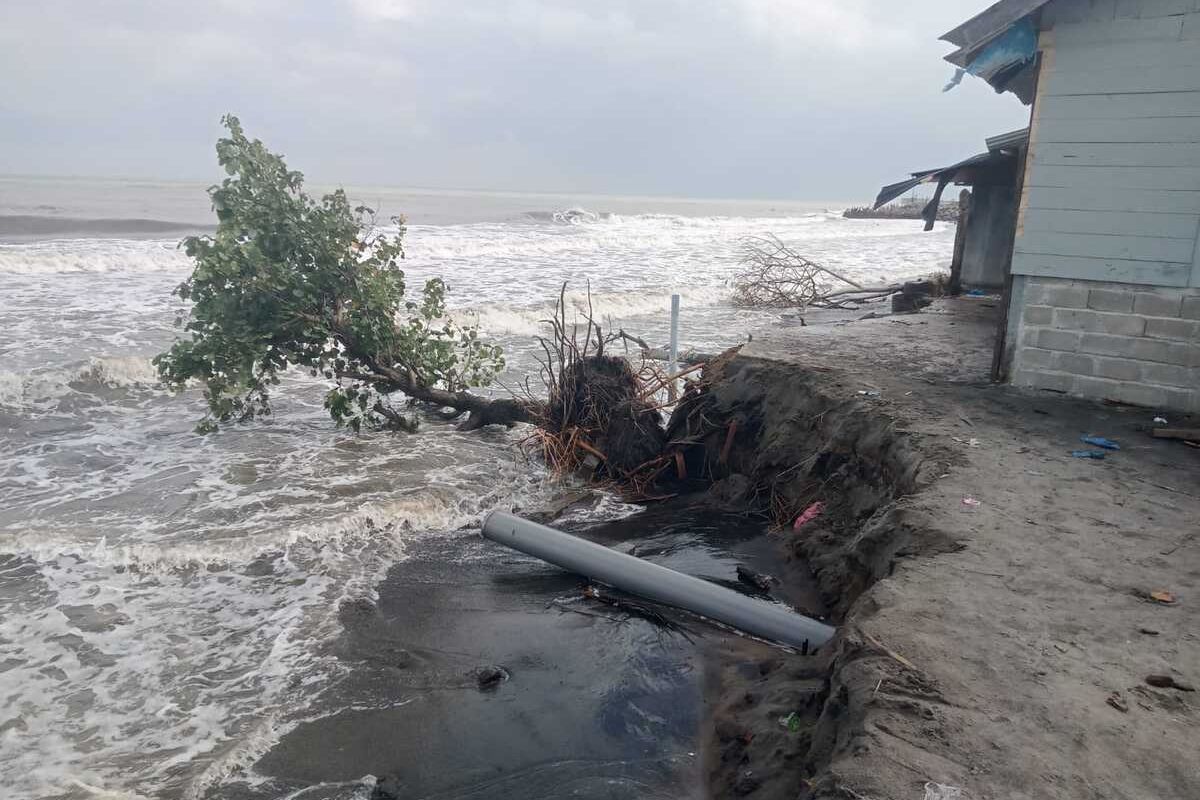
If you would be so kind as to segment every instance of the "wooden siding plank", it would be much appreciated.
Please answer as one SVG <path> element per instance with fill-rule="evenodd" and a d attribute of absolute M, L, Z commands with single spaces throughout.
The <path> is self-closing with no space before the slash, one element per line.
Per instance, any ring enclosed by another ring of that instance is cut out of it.
<path fill-rule="evenodd" d="M 1125 93 L 1086 95 L 1045 96 L 1039 99 L 1035 117 L 1040 120 L 1059 119 L 1131 119 L 1155 117 L 1200 117 L 1200 91 L 1189 92 Z"/>
<path fill-rule="evenodd" d="M 1054 50 L 1054 58 L 1044 63 L 1043 76 L 1083 69 L 1115 70 L 1120 69 L 1138 69 L 1150 67 L 1190 67 L 1200 64 L 1200 41 L 1182 40 L 1169 40 L 1124 42 L 1116 49 L 1111 43 L 1091 44 L 1066 47 Z"/>
<path fill-rule="evenodd" d="M 1188 117 L 1108 120 L 1102 119 L 1057 120 L 1053 119 L 1040 120 L 1037 143 L 1119 143 L 1123 142 L 1138 143 L 1200 143 L 1200 118 Z"/>
<path fill-rule="evenodd" d="M 1190 280 L 1188 286 L 1200 288 L 1200 238 L 1194 243 L 1193 264 Z"/>
<path fill-rule="evenodd" d="M 1078 67 L 1051 70 L 1044 78 L 1046 84 L 1045 95 L 1051 97 L 1065 95 L 1087 95 L 1119 93 L 1175 92 L 1200 90 L 1200 71 L 1194 66 L 1161 66 L 1125 67 L 1113 69 L 1098 65 L 1094 68 Z"/>
<path fill-rule="evenodd" d="M 1194 241 L 1200 228 L 1200 215 L 1192 214 L 1151 213 L 1121 211 L 1081 211 L 1061 209 L 1038 209 L 1036 213 L 1028 214 L 1025 220 L 1024 230 L 1063 233 L 1138 236 L 1153 236 Z"/>
<path fill-rule="evenodd" d="M 1200 166 L 1200 147 L 1190 143 L 1065 143 L 1043 142 L 1035 141 L 1032 157 L 1032 164 L 1151 167 L 1160 166 Z M 1039 129 L 1045 122 L 1039 121 L 1037 125 Z"/>
<path fill-rule="evenodd" d="M 1058 25 L 1050 29 L 1054 46 L 1058 48 L 1108 42 L 1120 42 L 1144 40 L 1177 40 L 1182 35 L 1184 15 L 1143 19 L 1113 19 Z"/>
<path fill-rule="evenodd" d="M 1076 188 L 1096 187 L 1126 189 L 1200 190 L 1200 167 L 1118 167 L 1078 165 L 1064 166 L 1040 165 L 1034 169 L 1029 182 L 1033 186 Z"/>
<path fill-rule="evenodd" d="M 1116 0 L 1115 16 L 1117 19 L 1130 18 L 1143 19 L 1166 16 L 1172 16 L 1198 10 L 1196 0 Z"/>
<path fill-rule="evenodd" d="M 1012 264 L 1012 274 L 1082 280 L 1104 281 L 1144 285 L 1172 286 L 1179 287 L 1187 286 L 1192 270 L 1192 264 L 1185 265 L 1168 263 L 1156 264 L 1152 262 L 1015 253 Z"/>
<path fill-rule="evenodd" d="M 1027 227 L 1016 242 L 1015 251 L 1025 254 L 1070 256 L 1164 263 L 1187 264 L 1190 272 L 1195 244 L 1193 240 L 1159 238 L 1144 236 L 1131 236 L 1057 233 L 1031 230 Z"/>
<path fill-rule="evenodd" d="M 1184 214 L 1200 214 L 1200 191 L 1131 190 L 1107 188 L 1063 188 L 1028 186 L 1026 192 L 1028 208 L 1069 209 L 1088 211 L 1123 211 L 1158 212 Z"/>

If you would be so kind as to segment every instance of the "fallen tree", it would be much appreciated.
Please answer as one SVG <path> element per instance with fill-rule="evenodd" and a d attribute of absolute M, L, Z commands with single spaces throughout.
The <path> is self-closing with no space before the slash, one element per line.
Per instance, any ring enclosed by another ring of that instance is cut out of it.
<path fill-rule="evenodd" d="M 208 191 L 219 222 L 215 234 L 187 237 L 182 246 L 196 267 L 175 293 L 192 304 L 188 321 L 177 320 L 189 335 L 154 360 L 163 382 L 179 390 L 192 380 L 202 383 L 209 412 L 198 428 L 209 431 L 227 422 L 270 414 L 270 390 L 285 368 L 300 367 L 334 382 L 324 402 L 334 420 L 358 430 L 365 426 L 411 429 L 416 421 L 390 404 L 386 396 L 399 391 L 411 399 L 470 413 L 469 426 L 530 421 L 536 410 L 518 399 L 489 400 L 468 390 L 488 384 L 505 365 L 501 349 L 481 339 L 475 327 L 457 325 L 445 315 L 446 286 L 439 278 L 427 281 L 415 298 L 409 294 L 402 269 L 404 224 L 398 217 L 391 229 L 377 228 L 371 208 L 352 208 L 342 189 L 316 200 L 303 191 L 303 177 L 257 140 L 248 140 L 236 116 L 222 119 L 229 135 L 217 142 L 218 161 L 229 176 Z"/>
<path fill-rule="evenodd" d="M 593 477 L 613 482 L 635 497 L 646 494 L 670 461 L 661 413 L 675 401 L 660 395 L 696 367 L 667 376 L 654 348 L 624 331 L 605 332 L 588 309 L 582 320 L 566 318 L 565 286 L 542 339 L 541 389 L 526 383 L 522 395 L 492 400 L 470 390 L 490 384 L 505 366 L 500 348 L 482 339 L 476 327 L 457 324 L 446 315 L 446 285 L 439 279 L 429 279 L 413 297 L 402 270 L 404 225 L 400 218 L 389 228 L 378 228 L 371 208 L 352 208 L 342 189 L 315 200 L 303 191 L 303 178 L 257 140 L 248 139 L 236 117 L 225 117 L 228 135 L 217 143 L 218 160 L 229 176 L 208 191 L 219 222 L 215 234 L 188 237 L 182 246 L 196 266 L 175 294 L 192 304 L 187 320 L 177 320 L 187 335 L 154 360 L 162 381 L 178 391 L 195 381 L 201 383 L 209 412 L 197 427 L 202 431 L 271 414 L 270 394 L 285 369 L 300 368 L 331 383 L 323 403 L 336 423 L 359 431 L 365 427 L 414 430 L 418 416 L 391 403 L 394 396 L 456 415 L 468 414 L 464 428 L 532 422 L 536 429 L 526 441 L 562 472 L 591 468 Z M 617 343 L 638 345 L 631 357 L 608 353 Z"/>

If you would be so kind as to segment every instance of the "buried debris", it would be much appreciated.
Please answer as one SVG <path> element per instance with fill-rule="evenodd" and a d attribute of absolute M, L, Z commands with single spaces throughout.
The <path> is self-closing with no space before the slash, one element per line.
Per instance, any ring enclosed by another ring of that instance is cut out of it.
<path fill-rule="evenodd" d="M 798 531 L 808 523 L 820 516 L 823 512 L 825 508 L 825 504 L 821 501 L 817 501 L 810 504 L 795 520 L 793 524 L 793 530 Z"/>
<path fill-rule="evenodd" d="M 1113 691 L 1106 699 L 1106 703 L 1113 708 L 1123 713 L 1127 713 L 1129 709 L 1128 705 L 1120 693 L 1121 692 Z"/>
<path fill-rule="evenodd" d="M 510 673 L 504 667 L 496 665 L 489 665 L 483 667 L 476 671 L 475 676 L 479 688 L 483 690 L 493 689 L 510 678 Z"/>
<path fill-rule="evenodd" d="M 1104 460 L 1106 457 L 1106 452 L 1103 450 L 1075 450 L 1070 452 L 1073 458 L 1100 460 Z"/>
<path fill-rule="evenodd" d="M 1156 688 L 1168 688 L 1186 692 L 1195 692 L 1195 687 L 1190 684 L 1179 681 L 1170 675 L 1156 674 L 1145 676 L 1145 683 Z"/>
<path fill-rule="evenodd" d="M 1174 605 L 1179 601 L 1173 592 L 1162 589 L 1153 590 L 1148 592 L 1138 588 L 1133 588 L 1132 594 L 1142 600 L 1157 603 L 1163 605 Z"/>
<path fill-rule="evenodd" d="M 736 573 L 739 580 L 743 583 L 765 592 L 769 593 L 773 585 L 779 583 L 778 579 L 772 576 L 755 572 L 744 566 L 739 564 L 736 568 Z"/>

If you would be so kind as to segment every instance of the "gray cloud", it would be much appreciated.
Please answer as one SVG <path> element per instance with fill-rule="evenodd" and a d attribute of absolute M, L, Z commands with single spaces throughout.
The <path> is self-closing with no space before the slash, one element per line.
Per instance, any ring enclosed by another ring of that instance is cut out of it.
<path fill-rule="evenodd" d="M 229 110 L 314 180 L 366 184 L 820 199 L 859 198 L 910 169 L 934 166 L 979 150 L 982 137 L 1024 125 L 1028 110 L 972 79 L 947 95 L 940 91 L 951 72 L 936 37 L 986 4 L 945 0 L 910 5 L 881 0 L 349 0 L 334 2 L 135 0 L 9 0 L 0 12 L 0 172 L 205 178 L 215 175 L 212 152 L 219 116 Z"/>

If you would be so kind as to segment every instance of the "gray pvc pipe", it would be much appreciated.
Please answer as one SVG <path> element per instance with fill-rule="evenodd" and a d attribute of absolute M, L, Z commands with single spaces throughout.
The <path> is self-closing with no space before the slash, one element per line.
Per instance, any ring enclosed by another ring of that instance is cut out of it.
<path fill-rule="evenodd" d="M 775 604 L 755 599 L 726 588 L 695 578 L 501 511 L 493 511 L 484 521 L 482 533 L 488 539 L 632 594 L 692 612 L 763 638 L 803 649 L 820 647 L 835 634 L 834 628 Z"/>

